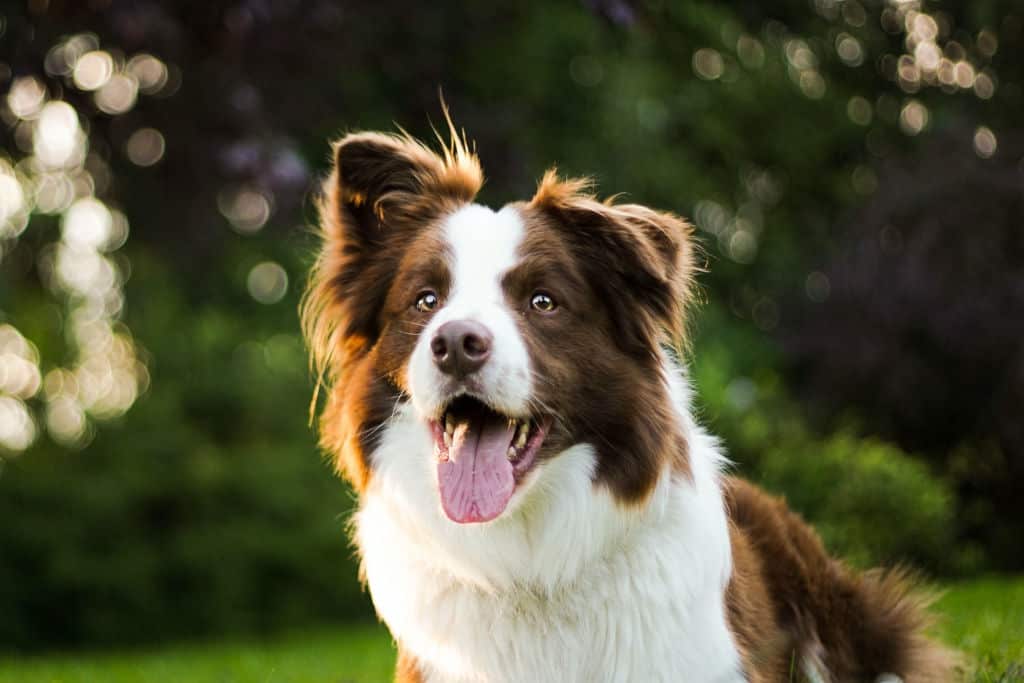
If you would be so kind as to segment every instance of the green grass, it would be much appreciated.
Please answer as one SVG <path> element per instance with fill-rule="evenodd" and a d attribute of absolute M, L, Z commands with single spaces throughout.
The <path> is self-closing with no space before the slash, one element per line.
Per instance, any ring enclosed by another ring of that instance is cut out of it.
<path fill-rule="evenodd" d="M 0 683 L 350 683 L 390 682 L 394 664 L 394 652 L 389 634 L 383 626 L 368 624 L 292 635 L 273 641 L 220 642 L 170 647 L 149 652 L 50 656 L 11 660 L 0 659 Z"/>
<path fill-rule="evenodd" d="M 50 656 L 0 660 L 0 683 L 369 683 L 390 681 L 394 655 L 389 635 L 381 626 L 361 625 L 290 636 L 269 642 L 228 642 L 170 647 L 149 652 Z M 1024 577 L 1015 579 L 988 579 L 952 586 L 936 607 L 945 617 L 939 633 L 945 641 L 967 653 L 979 665 L 972 678 L 976 683 L 1024 683 Z"/>
<path fill-rule="evenodd" d="M 943 640 L 966 653 L 976 667 L 970 680 L 979 683 L 1024 683 L 1024 577 L 1012 580 L 1002 579 L 979 580 L 951 587 L 935 607 L 944 616 L 938 632 Z"/>

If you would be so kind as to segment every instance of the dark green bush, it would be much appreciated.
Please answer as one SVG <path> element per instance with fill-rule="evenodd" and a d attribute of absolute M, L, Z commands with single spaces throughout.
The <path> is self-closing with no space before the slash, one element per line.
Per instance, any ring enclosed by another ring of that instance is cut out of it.
<path fill-rule="evenodd" d="M 766 489 L 784 495 L 790 506 L 802 514 L 813 524 L 829 548 L 858 566 L 905 564 L 947 569 L 953 565 L 954 511 L 953 498 L 948 487 L 930 474 L 926 466 L 892 446 L 874 439 L 859 439 L 847 434 L 839 434 L 826 439 L 774 444 L 767 448 L 759 463 L 757 477 Z"/>
<path fill-rule="evenodd" d="M 699 392 L 704 422 L 721 437 L 738 473 L 781 495 L 819 531 L 829 549 L 860 566 L 910 564 L 938 574 L 963 573 L 978 569 L 985 559 L 979 547 L 960 539 L 962 524 L 953 488 L 924 462 L 877 438 L 859 437 L 852 427 L 827 436 L 816 435 L 807 425 L 797 407 L 785 393 L 777 367 L 774 346 L 749 339 L 752 333 L 730 324 L 720 306 L 713 304 L 703 309 L 693 359 L 693 376 Z"/>
<path fill-rule="evenodd" d="M 306 417 L 310 391 L 305 356 L 297 331 L 275 332 L 275 312 L 246 298 L 243 282 L 227 284 L 219 301 L 186 302 L 179 288 L 167 287 L 165 269 L 139 252 L 138 291 L 159 293 L 158 301 L 134 300 L 128 318 L 151 354 L 152 391 L 144 395 L 126 417 L 99 430 L 94 441 L 81 451 L 69 451 L 44 440 L 22 457 L 6 459 L 0 481 L 0 647 L 31 648 L 199 637 L 213 633 L 265 631 L 327 619 L 367 617 L 373 613 L 359 587 L 344 525 L 353 505 L 350 493 L 318 454 Z M 279 305 L 294 308 L 297 292 Z"/>

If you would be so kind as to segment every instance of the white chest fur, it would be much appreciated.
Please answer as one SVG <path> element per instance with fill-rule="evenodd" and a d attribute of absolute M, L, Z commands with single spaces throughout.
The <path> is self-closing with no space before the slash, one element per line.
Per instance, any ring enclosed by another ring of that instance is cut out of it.
<path fill-rule="evenodd" d="M 409 415 L 397 415 L 374 454 L 374 477 L 362 500 L 355 527 L 366 579 L 378 612 L 402 647 L 416 658 L 429 682 L 683 681 L 724 683 L 743 680 L 738 653 L 725 621 L 724 592 L 731 568 L 728 532 L 718 481 L 719 456 L 713 441 L 689 423 L 692 482 L 666 472 L 646 506 L 626 511 L 590 481 L 594 460 L 589 446 L 577 446 L 538 468 L 502 517 L 485 525 L 457 525 L 441 513 L 426 429 Z"/>

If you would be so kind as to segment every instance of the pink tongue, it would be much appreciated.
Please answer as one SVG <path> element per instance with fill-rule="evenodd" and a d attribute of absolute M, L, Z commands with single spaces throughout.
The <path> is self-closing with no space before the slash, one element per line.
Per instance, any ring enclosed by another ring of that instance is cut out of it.
<path fill-rule="evenodd" d="M 514 487 L 513 467 L 507 458 L 507 452 L 515 432 L 505 419 L 491 419 L 475 417 L 468 421 L 459 423 L 456 427 L 447 460 L 438 462 L 439 483 L 443 509 L 449 518 L 458 523 L 477 523 L 492 520 L 503 512 L 511 497 Z"/>

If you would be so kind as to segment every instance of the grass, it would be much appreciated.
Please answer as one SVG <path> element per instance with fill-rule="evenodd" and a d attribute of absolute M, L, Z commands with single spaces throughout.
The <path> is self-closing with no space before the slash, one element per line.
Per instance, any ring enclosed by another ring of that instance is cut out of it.
<path fill-rule="evenodd" d="M 162 648 L 152 652 L 72 655 L 0 659 L 0 683 L 256 683 L 370 683 L 390 681 L 394 655 L 389 635 L 378 625 L 359 625 L 288 636 L 274 641 L 225 642 Z M 967 653 L 978 665 L 971 679 L 975 683 L 1024 683 L 1024 577 L 1013 579 L 987 579 L 952 586 L 936 607 L 945 617 L 938 634 L 947 642 Z"/>
<path fill-rule="evenodd" d="M 968 655 L 976 667 L 970 680 L 976 683 L 1024 683 L 1024 577 L 1012 579 L 984 579 L 951 587 L 936 606 L 943 619 L 938 632 L 942 639 Z"/>

